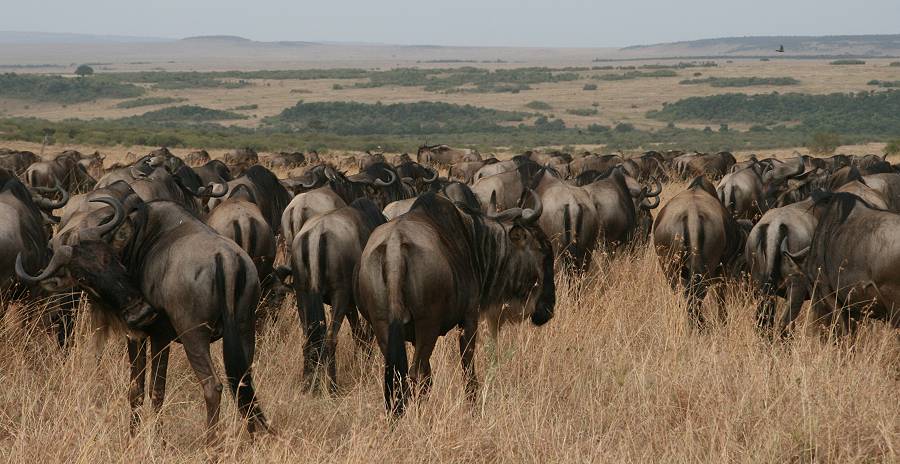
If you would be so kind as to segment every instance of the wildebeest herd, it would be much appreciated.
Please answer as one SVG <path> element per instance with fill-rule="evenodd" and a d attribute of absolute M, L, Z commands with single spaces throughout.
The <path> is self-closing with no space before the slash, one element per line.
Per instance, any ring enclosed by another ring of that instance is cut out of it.
<path fill-rule="evenodd" d="M 788 336 L 804 302 L 811 301 L 811 319 L 845 334 L 867 316 L 900 326 L 895 304 L 900 302 L 900 250 L 894 237 L 900 225 L 900 173 L 882 158 L 875 155 L 736 160 L 730 153 L 648 152 L 635 156 L 529 151 L 504 161 L 444 145 L 424 145 L 413 158 L 369 153 L 330 164 L 314 153 L 281 153 L 261 156 L 251 149 L 234 150 L 218 161 L 202 150 L 180 157 L 163 148 L 104 169 L 102 156 L 69 151 L 43 160 L 30 152 L 0 149 L 0 288 L 10 301 L 28 301 L 53 295 L 66 295 L 50 314 L 60 346 L 68 344 L 80 298 L 86 298 L 92 311 L 126 331 L 131 374 L 132 431 L 139 423 L 147 376 L 153 409 L 163 406 L 170 344 L 180 342 L 201 386 L 206 405 L 208 441 L 214 441 L 222 389 L 210 353 L 210 343 L 221 338 L 226 380 L 250 431 L 269 430 L 251 375 L 258 319 L 274 317 L 266 308 L 280 303 L 279 293 L 292 288 L 303 335 L 303 386 L 312 392 L 337 390 L 336 345 L 344 318 L 349 321 L 357 348 L 376 342 L 384 358 L 384 398 L 387 411 L 399 415 L 413 392 L 426 393 L 431 385 L 430 357 L 438 338 L 457 328 L 467 398 L 475 399 L 479 387 L 473 360 L 479 322 L 484 320 L 493 344 L 503 324 L 528 319 L 540 326 L 554 317 L 556 273 L 600 272 L 594 252 L 652 243 L 671 288 L 685 292 L 689 317 L 700 332 L 707 326 L 700 306 L 709 291 L 720 301 L 725 282 L 749 281 L 759 294 L 758 324 L 763 335 Z M 682 180 L 689 184 L 653 215 L 665 182 Z M 775 296 L 788 302 L 776 324 Z M 406 353 L 406 341 L 415 345 L 411 365 Z M 281 180 L 270 168 L 290 174 Z"/>

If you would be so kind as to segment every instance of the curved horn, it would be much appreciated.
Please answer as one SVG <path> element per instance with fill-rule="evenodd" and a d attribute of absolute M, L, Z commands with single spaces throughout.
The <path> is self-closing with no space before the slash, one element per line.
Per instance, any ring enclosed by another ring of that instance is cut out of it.
<path fill-rule="evenodd" d="M 430 178 L 422 178 L 423 183 L 431 183 L 437 180 L 438 178 L 438 172 L 435 170 L 431 168 L 426 167 L 424 168 L 433 174 Z"/>
<path fill-rule="evenodd" d="M 535 191 L 531 189 L 528 189 L 529 194 L 530 193 L 534 200 L 535 205 L 533 209 L 524 209 L 522 212 L 522 218 L 523 222 L 530 224 L 535 223 L 540 217 L 543 211 L 543 207 L 541 199 Z"/>
<path fill-rule="evenodd" d="M 93 228 L 87 229 L 79 233 L 87 236 L 92 236 L 99 237 L 113 230 L 121 224 L 125 218 L 125 213 L 124 208 L 118 200 L 112 197 L 103 197 L 94 199 L 89 202 L 103 203 L 113 207 L 115 212 L 113 218 Z"/>
<path fill-rule="evenodd" d="M 374 184 L 378 186 L 389 186 L 393 184 L 397 181 L 397 175 L 393 171 L 389 170 L 385 170 L 390 176 L 390 181 L 383 181 L 379 178 L 376 177 L 374 180 Z"/>
<path fill-rule="evenodd" d="M 315 187 L 318 182 L 318 175 L 316 174 L 312 174 L 317 170 L 313 169 L 310 173 L 310 177 L 312 178 L 312 182 L 308 183 L 306 183 L 301 180 L 298 182 L 301 187 L 307 189 L 311 189 Z"/>
<path fill-rule="evenodd" d="M 654 191 L 649 189 L 645 191 L 645 196 L 650 197 L 655 197 L 659 196 L 662 190 L 662 185 L 660 181 L 655 177 L 651 177 L 655 187 Z"/>
<path fill-rule="evenodd" d="M 57 179 L 55 182 L 55 187 L 50 191 L 55 191 L 61 193 L 61 199 L 55 202 L 52 200 L 39 196 L 33 197 L 33 200 L 43 209 L 51 210 L 64 207 L 70 199 L 69 193 L 62 187 Z"/>
<path fill-rule="evenodd" d="M 649 196 L 643 199 L 640 204 L 641 208 L 649 210 L 654 209 L 658 207 L 660 203 L 660 198 L 657 196 Z M 655 202 L 648 202 L 651 198 L 655 200 Z"/>
<path fill-rule="evenodd" d="M 199 187 L 196 192 L 191 192 L 194 196 L 208 198 L 220 198 L 228 194 L 229 188 L 227 183 L 221 183 L 211 182 L 206 186 Z"/>
<path fill-rule="evenodd" d="M 72 247 L 65 245 L 60 245 L 58 249 L 54 253 L 46 268 L 38 276 L 32 276 L 25 271 L 22 260 L 22 254 L 18 253 L 16 258 L 15 267 L 15 271 L 19 279 L 30 284 L 36 284 L 46 279 L 54 274 L 64 265 L 69 261 L 72 255 Z"/>

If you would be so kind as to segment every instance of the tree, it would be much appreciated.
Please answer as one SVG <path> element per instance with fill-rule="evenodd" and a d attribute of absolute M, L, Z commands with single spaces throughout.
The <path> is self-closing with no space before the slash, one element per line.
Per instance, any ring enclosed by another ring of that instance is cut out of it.
<path fill-rule="evenodd" d="M 76 68 L 75 73 L 75 74 L 81 77 L 83 77 L 94 74 L 94 70 L 91 66 L 84 64 L 81 65 Z"/>
<path fill-rule="evenodd" d="M 817 133 L 812 136 L 811 140 L 806 144 L 811 153 L 819 155 L 829 155 L 834 153 L 837 148 L 842 144 L 838 135 L 833 133 Z"/>

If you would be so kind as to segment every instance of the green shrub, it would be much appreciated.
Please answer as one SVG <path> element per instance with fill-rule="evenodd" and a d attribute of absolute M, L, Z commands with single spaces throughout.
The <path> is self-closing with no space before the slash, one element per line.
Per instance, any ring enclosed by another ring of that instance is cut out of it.
<path fill-rule="evenodd" d="M 250 104 L 246 105 L 241 105 L 233 108 L 232 110 L 237 111 L 241 111 L 254 110 L 258 109 L 258 105 L 256 104 Z"/>
<path fill-rule="evenodd" d="M 86 76 L 93 75 L 94 73 L 94 69 L 90 66 L 85 64 L 81 64 L 83 65 L 78 66 L 75 71 L 74 73 L 80 77 L 84 77 Z"/>
<path fill-rule="evenodd" d="M 584 109 L 567 109 L 565 113 L 569 114 L 581 116 L 592 116 L 598 114 L 598 110 L 594 108 L 586 108 Z"/>
<path fill-rule="evenodd" d="M 833 133 L 814 133 L 806 146 L 811 153 L 819 155 L 828 155 L 833 154 L 838 147 L 841 146 L 840 136 Z"/>
<path fill-rule="evenodd" d="M 888 65 L 891 67 L 900 67 L 900 62 L 893 62 Z"/>
<path fill-rule="evenodd" d="M 583 85 L 583 90 L 586 91 L 594 91 L 598 89 L 598 86 L 595 84 L 589 84 L 591 83 Z"/>
<path fill-rule="evenodd" d="M 646 72 L 642 71 L 631 71 L 621 74 L 605 74 L 593 76 L 592 79 L 604 81 L 610 81 L 631 80 L 641 78 L 643 78 L 677 77 L 679 75 L 674 71 L 666 69 L 658 70 Z M 627 69 L 625 66 L 619 69 Z"/>
<path fill-rule="evenodd" d="M 614 130 L 617 132 L 632 132 L 636 129 L 635 128 L 632 124 L 628 123 L 620 123 L 615 126 Z"/>
<path fill-rule="evenodd" d="M 535 110 L 548 110 L 553 109 L 551 105 L 543 101 L 539 101 L 535 100 L 530 102 L 525 105 L 528 108 Z"/>
<path fill-rule="evenodd" d="M 838 60 L 835 60 L 829 63 L 832 65 L 865 65 L 866 63 L 865 61 L 857 59 L 842 59 Z"/>
<path fill-rule="evenodd" d="M 332 89 L 335 90 L 342 90 L 345 88 L 340 84 L 335 83 L 335 84 L 332 85 Z"/>

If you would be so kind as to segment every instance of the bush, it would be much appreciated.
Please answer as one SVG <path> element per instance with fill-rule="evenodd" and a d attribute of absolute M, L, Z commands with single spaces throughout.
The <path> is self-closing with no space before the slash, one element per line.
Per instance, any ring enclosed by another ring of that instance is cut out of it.
<path fill-rule="evenodd" d="M 592 116 L 598 114 L 598 110 L 594 108 L 586 108 L 584 109 L 567 109 L 565 113 L 569 114 L 581 116 Z"/>
<path fill-rule="evenodd" d="M 900 67 L 900 62 L 893 62 L 888 65 L 891 67 Z"/>
<path fill-rule="evenodd" d="M 677 77 L 678 75 L 675 71 L 665 69 L 661 70 L 657 70 L 648 72 L 640 71 L 631 71 L 621 74 L 605 74 L 593 76 L 592 79 L 604 81 L 610 81 L 631 80 L 641 78 Z M 624 66 L 619 69 L 626 69 Z"/>
<path fill-rule="evenodd" d="M 553 109 L 551 105 L 543 101 L 539 101 L 535 100 L 530 102 L 525 105 L 528 108 L 535 110 L 548 110 Z"/>
<path fill-rule="evenodd" d="M 233 108 L 234 111 L 241 111 L 254 110 L 258 109 L 258 105 L 256 104 L 249 104 L 247 105 L 241 105 Z"/>
<path fill-rule="evenodd" d="M 636 129 L 635 128 L 632 124 L 628 123 L 620 123 L 615 126 L 614 130 L 617 132 L 632 132 Z"/>
<path fill-rule="evenodd" d="M 586 84 L 583 86 L 583 90 L 586 91 L 594 91 L 598 89 L 598 86 L 595 84 Z"/>
<path fill-rule="evenodd" d="M 893 156 L 900 155 L 900 139 L 896 139 L 887 143 L 883 151 L 885 156 Z"/>
<path fill-rule="evenodd" d="M 214 121 L 226 120 L 247 119 L 247 116 L 227 111 L 211 109 L 193 105 L 171 107 L 145 113 L 142 115 L 129 118 L 134 121 L 147 122 L 183 122 L 192 123 Z"/>
<path fill-rule="evenodd" d="M 841 60 L 836 60 L 829 63 L 832 65 L 865 65 L 866 63 L 865 61 L 857 59 L 839 59 Z"/>
<path fill-rule="evenodd" d="M 185 101 L 187 100 L 185 98 L 163 97 L 144 97 L 146 98 L 141 98 L 123 101 L 117 104 L 116 103 L 116 108 L 125 109 L 140 107 L 177 103 Z"/>
<path fill-rule="evenodd" d="M 335 90 L 342 90 L 345 88 L 340 84 L 335 83 L 335 84 L 332 85 L 332 89 Z"/>
<path fill-rule="evenodd" d="M 817 133 L 812 136 L 810 140 L 806 145 L 810 152 L 817 155 L 832 155 L 838 147 L 841 146 L 841 143 L 839 135 L 832 133 Z"/>
<path fill-rule="evenodd" d="M 861 92 L 847 94 L 813 95 L 796 93 L 748 95 L 739 93 L 687 98 L 664 106 L 661 110 L 648 112 L 647 117 L 665 121 L 693 121 L 717 123 L 737 122 L 770 125 L 775 123 L 800 121 L 802 130 L 807 133 L 824 132 L 847 134 L 872 134 L 897 135 L 900 130 L 900 92 L 881 92 L 873 94 Z"/>

